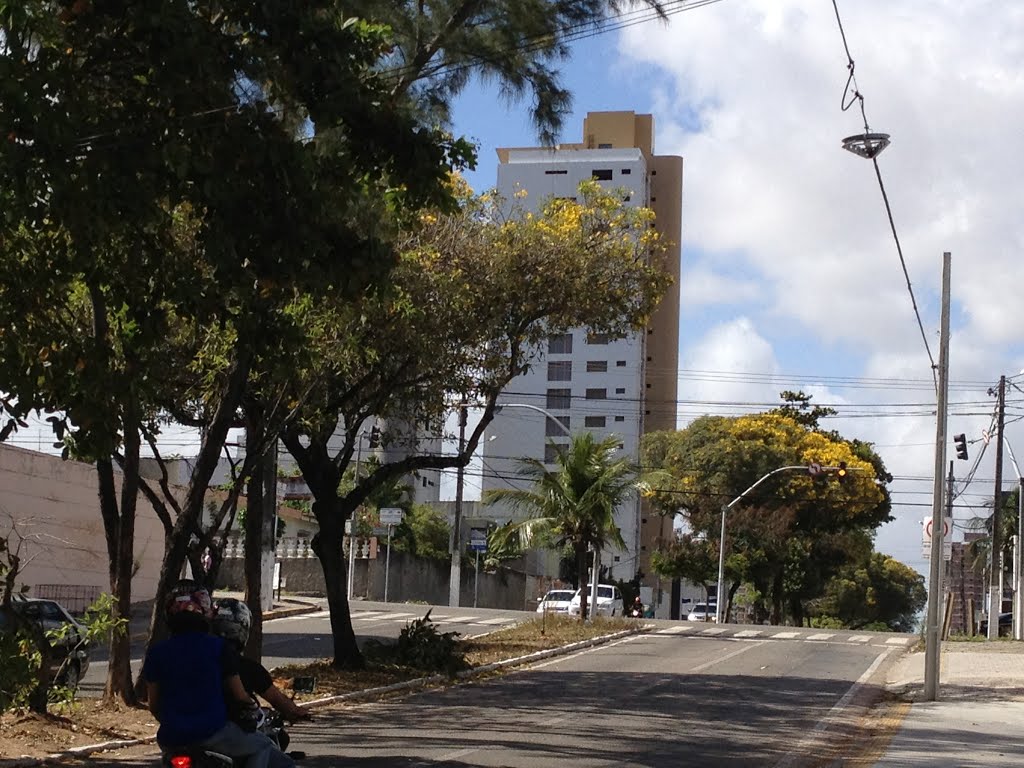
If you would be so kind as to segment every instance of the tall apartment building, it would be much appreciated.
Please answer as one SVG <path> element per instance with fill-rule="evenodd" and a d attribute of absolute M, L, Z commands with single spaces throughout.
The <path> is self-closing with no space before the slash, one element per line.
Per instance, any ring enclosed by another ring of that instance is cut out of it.
<path fill-rule="evenodd" d="M 616 434 L 623 454 L 638 460 L 640 438 L 645 432 L 675 429 L 679 330 L 679 271 L 681 228 L 682 157 L 654 155 L 653 117 L 628 111 L 589 113 L 584 121 L 583 142 L 547 148 L 499 148 L 497 190 L 509 199 L 518 190 L 527 190 L 526 202 L 536 210 L 549 197 L 574 197 L 582 180 L 595 179 L 608 187 L 627 191 L 630 205 L 650 207 L 656 214 L 656 226 L 668 248 L 665 261 L 675 280 L 644 332 L 620 339 L 588 335 L 582 328 L 549 340 L 545 353 L 529 373 L 512 381 L 498 402 L 505 406 L 490 425 L 483 447 L 483 489 L 515 485 L 515 457 L 529 456 L 553 461 L 555 446 L 568 444 L 565 427 L 570 431 L 591 430 L 600 435 Z M 650 513 L 638 499 L 617 511 L 617 521 L 626 543 L 626 551 L 602 553 L 602 565 L 611 566 L 612 578 L 629 580 L 642 571 L 644 584 L 654 588 L 655 601 L 663 607 L 668 605 L 668 592 L 650 570 L 650 555 L 659 539 L 672 535 L 672 521 Z M 553 414 L 563 426 L 553 423 L 543 412 Z"/>

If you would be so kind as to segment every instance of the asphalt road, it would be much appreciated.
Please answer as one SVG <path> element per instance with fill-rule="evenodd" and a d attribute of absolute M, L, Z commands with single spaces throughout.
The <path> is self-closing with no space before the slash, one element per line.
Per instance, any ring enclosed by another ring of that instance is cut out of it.
<path fill-rule="evenodd" d="M 763 766 L 789 768 L 819 764 L 820 748 L 835 739 L 850 705 L 872 687 L 873 675 L 914 640 L 908 636 L 784 628 L 705 625 L 656 621 L 652 632 L 547 661 L 499 678 L 413 694 L 380 702 L 319 711 L 316 721 L 292 727 L 292 748 L 306 750 L 308 768 L 355 766 L 367 768 L 551 768 Z M 301 621 L 279 622 L 273 635 L 298 633 Z M 400 618 L 364 617 L 383 631 Z M 152 761 L 137 760 L 118 765 L 151 765 Z"/>

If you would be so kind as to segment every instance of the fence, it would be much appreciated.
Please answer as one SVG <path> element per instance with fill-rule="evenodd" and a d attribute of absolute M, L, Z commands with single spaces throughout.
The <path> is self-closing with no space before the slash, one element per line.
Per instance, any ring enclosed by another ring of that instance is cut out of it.
<path fill-rule="evenodd" d="M 31 596 L 36 598 L 53 600 L 59 603 L 70 613 L 80 615 L 99 598 L 103 591 L 102 587 L 94 586 L 51 584 L 41 584 L 33 587 Z"/>

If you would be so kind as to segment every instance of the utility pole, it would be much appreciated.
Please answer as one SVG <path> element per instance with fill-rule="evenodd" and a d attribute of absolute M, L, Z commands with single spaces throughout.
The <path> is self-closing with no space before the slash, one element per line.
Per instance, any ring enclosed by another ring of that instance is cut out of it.
<path fill-rule="evenodd" d="M 999 620 L 1002 604 L 1001 586 L 1002 582 L 1001 533 L 1002 505 L 1002 485 L 1003 441 L 1005 414 L 1005 392 L 1006 376 L 1002 375 L 999 382 L 997 412 L 996 452 L 994 506 L 992 518 L 991 545 L 991 554 L 987 637 L 991 641 L 998 640 Z"/>
<path fill-rule="evenodd" d="M 940 673 L 940 634 L 939 630 L 944 550 L 944 538 L 943 469 L 946 459 L 946 439 L 948 408 L 947 400 L 949 361 L 950 285 L 951 255 L 946 251 L 943 256 L 940 331 L 940 344 L 938 368 L 936 437 L 933 491 L 932 527 L 929 570 L 929 590 L 925 631 L 926 652 L 925 657 L 924 696 L 925 700 L 933 701 L 937 699 Z"/>
<path fill-rule="evenodd" d="M 450 551 L 451 557 L 449 595 L 449 607 L 460 607 L 461 569 L 461 529 L 462 507 L 464 488 L 464 465 L 462 461 L 462 455 L 465 449 L 465 435 L 467 420 L 466 397 L 462 397 L 459 408 L 459 428 L 458 451 L 460 462 L 457 468 L 456 483 L 456 493 L 454 507 L 454 518 L 450 538 Z"/>

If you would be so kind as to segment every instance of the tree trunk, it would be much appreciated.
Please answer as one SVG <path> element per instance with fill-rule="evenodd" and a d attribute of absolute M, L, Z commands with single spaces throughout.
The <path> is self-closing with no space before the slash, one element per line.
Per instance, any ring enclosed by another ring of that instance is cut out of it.
<path fill-rule="evenodd" d="M 324 573 L 332 630 L 334 649 L 333 666 L 344 669 L 364 669 L 365 661 L 358 646 L 352 624 L 347 592 L 347 576 L 343 552 L 345 520 L 352 515 L 343 511 L 341 501 L 335 493 L 334 503 L 335 509 L 326 512 L 323 501 L 318 500 L 313 503 L 313 512 L 320 524 L 320 529 L 310 545 L 319 559 Z"/>
<path fill-rule="evenodd" d="M 725 623 L 729 623 L 735 595 L 741 585 L 741 581 L 734 581 L 728 590 L 727 595 L 727 599 L 725 607 L 725 612 L 723 615 L 723 620 Z"/>
<path fill-rule="evenodd" d="M 783 618 L 783 574 L 781 568 L 773 577 L 771 598 L 772 608 L 771 624 L 777 626 L 782 624 Z"/>

